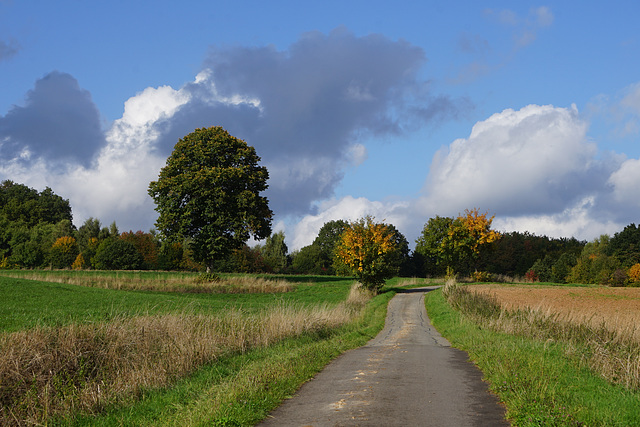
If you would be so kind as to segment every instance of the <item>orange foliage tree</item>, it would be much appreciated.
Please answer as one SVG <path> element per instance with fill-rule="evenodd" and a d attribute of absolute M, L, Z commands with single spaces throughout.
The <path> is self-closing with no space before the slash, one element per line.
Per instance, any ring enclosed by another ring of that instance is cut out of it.
<path fill-rule="evenodd" d="M 629 269 L 627 273 L 628 274 L 629 282 L 634 286 L 640 286 L 640 263 L 637 263 L 632 266 Z"/>
<path fill-rule="evenodd" d="M 342 234 L 336 249 L 336 257 L 349 268 L 363 286 L 368 289 L 377 292 L 381 289 L 387 279 L 392 277 L 399 271 L 396 261 L 398 248 L 394 238 L 393 230 L 388 225 L 380 223 L 375 223 L 373 217 L 368 216 L 351 223 Z"/>

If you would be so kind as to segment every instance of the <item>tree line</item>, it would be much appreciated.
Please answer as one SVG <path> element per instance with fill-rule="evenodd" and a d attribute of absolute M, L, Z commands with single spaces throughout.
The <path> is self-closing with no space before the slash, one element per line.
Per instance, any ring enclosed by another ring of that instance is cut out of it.
<path fill-rule="evenodd" d="M 196 269 L 197 265 L 186 256 L 182 244 L 164 244 L 155 232 L 130 231 L 121 233 L 115 222 L 108 226 L 103 226 L 98 219 L 89 218 L 77 229 L 72 222 L 72 212 L 69 201 L 57 195 L 49 187 L 41 192 L 6 179 L 0 185 L 0 268 L 29 268 L 120 269 L 124 270 L 137 269 Z"/>
<path fill-rule="evenodd" d="M 289 254 L 283 231 L 271 233 L 272 212 L 262 192 L 267 189 L 268 172 L 253 147 L 219 127 L 197 129 L 178 141 L 156 181 L 150 182 L 149 191 L 158 211 L 157 230 L 120 233 L 115 222 L 106 228 L 98 219 L 89 218 L 77 230 L 73 225 L 70 203 L 47 188 L 41 192 L 8 180 L 0 183 L 0 268 L 150 269 L 173 270 L 202 270 L 223 272 L 352 275 L 375 291 L 390 276 L 434 277 L 452 274 L 471 276 L 477 280 L 496 280 L 502 276 L 537 281 L 596 283 L 615 286 L 640 284 L 640 229 L 633 223 L 612 237 L 602 236 L 589 243 L 571 238 L 553 238 L 518 232 L 499 233 L 491 228 L 493 218 L 475 208 L 454 217 L 429 217 L 411 252 L 407 238 L 392 224 L 380 223 L 368 216 L 352 222 L 336 220 L 325 223 L 311 244 Z M 251 236 L 266 243 L 250 247 L 246 243 Z"/>

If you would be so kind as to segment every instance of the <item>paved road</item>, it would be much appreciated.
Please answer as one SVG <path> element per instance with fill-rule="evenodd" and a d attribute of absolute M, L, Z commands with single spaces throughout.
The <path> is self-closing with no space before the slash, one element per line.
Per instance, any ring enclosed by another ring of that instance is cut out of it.
<path fill-rule="evenodd" d="M 479 370 L 468 359 L 466 353 L 452 347 L 432 326 L 424 308 L 424 293 L 435 288 L 418 288 L 397 294 L 390 302 L 384 330 L 365 346 L 345 353 L 330 364 L 312 380 L 303 385 L 296 395 L 270 414 L 260 426 L 311 426 L 315 427 L 334 426 L 456 426 L 509 426 L 504 419 L 504 410 L 494 395 L 490 394 Z"/>

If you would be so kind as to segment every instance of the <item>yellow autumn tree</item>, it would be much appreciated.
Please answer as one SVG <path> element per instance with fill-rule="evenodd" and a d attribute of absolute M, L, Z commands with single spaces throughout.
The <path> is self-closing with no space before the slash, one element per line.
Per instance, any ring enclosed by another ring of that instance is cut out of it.
<path fill-rule="evenodd" d="M 398 248 L 391 227 L 385 224 L 374 222 L 374 217 L 368 216 L 351 223 L 342 234 L 336 250 L 336 258 L 347 266 L 365 288 L 377 292 L 381 289 L 387 279 L 397 274 L 398 268 L 396 261 Z"/>
<path fill-rule="evenodd" d="M 80 254 L 78 254 L 76 258 L 70 267 L 74 270 L 81 270 L 85 268 L 86 264 L 83 256 L 81 252 Z"/>
<path fill-rule="evenodd" d="M 494 216 L 488 217 L 488 212 L 480 214 L 477 207 L 471 210 L 467 209 L 464 214 L 453 220 L 446 235 L 441 244 L 441 254 L 449 267 L 458 266 L 464 263 L 470 263 L 477 260 L 481 247 L 497 240 L 502 236 L 498 232 L 491 230 L 491 226 Z"/>
<path fill-rule="evenodd" d="M 69 268 L 78 255 L 78 246 L 75 238 L 68 236 L 64 236 L 57 239 L 51 247 L 50 258 L 51 265 L 55 268 Z"/>
<path fill-rule="evenodd" d="M 628 274 L 629 282 L 630 282 L 632 286 L 640 286 L 640 263 L 637 263 L 632 266 L 629 269 L 627 273 Z"/>

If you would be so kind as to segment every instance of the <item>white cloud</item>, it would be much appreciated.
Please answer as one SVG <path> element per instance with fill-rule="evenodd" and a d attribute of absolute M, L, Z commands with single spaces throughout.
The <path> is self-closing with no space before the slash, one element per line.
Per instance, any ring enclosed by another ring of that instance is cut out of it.
<path fill-rule="evenodd" d="M 429 211 L 437 209 L 447 214 L 458 212 L 466 208 L 477 207 L 507 214 L 542 213 L 557 211 L 571 201 L 590 191 L 593 160 L 597 150 L 595 144 L 586 141 L 587 124 L 579 116 L 577 110 L 547 106 L 530 105 L 517 111 L 508 109 L 474 125 L 469 138 L 455 140 L 449 147 L 443 148 L 434 156 L 425 188 L 425 197 L 423 201 Z"/>
<path fill-rule="evenodd" d="M 58 183 L 68 196 L 74 211 L 74 221 L 79 225 L 89 217 L 96 217 L 106 223 L 116 220 L 127 228 L 146 230 L 152 226 L 154 217 L 152 200 L 147 193 L 148 184 L 157 177 L 160 169 L 164 164 L 166 157 L 154 149 L 154 145 L 161 133 L 156 124 L 171 117 L 190 100 L 190 95 L 182 89 L 176 90 L 167 85 L 157 88 L 148 88 L 127 100 L 122 118 L 115 121 L 108 131 L 106 137 L 107 145 L 100 152 L 94 165 L 90 169 L 79 166 L 65 175 L 58 178 Z"/>
<path fill-rule="evenodd" d="M 347 151 L 347 161 L 354 166 L 358 166 L 362 164 L 368 157 L 368 153 L 366 148 L 363 144 L 355 143 L 350 146 Z"/>
<path fill-rule="evenodd" d="M 612 235 L 622 229 L 624 225 L 613 221 L 596 219 L 593 215 L 594 197 L 587 197 L 568 207 L 561 212 L 547 215 L 526 215 L 514 217 L 495 217 L 492 227 L 499 231 L 507 231 L 532 232 L 538 235 L 544 235 L 557 238 L 568 237 L 574 237 L 580 240 L 590 241 L 603 234 Z"/>
<path fill-rule="evenodd" d="M 394 224 L 413 242 L 428 219 L 437 215 L 456 216 L 465 210 L 475 207 L 496 215 L 493 225 L 496 230 L 529 232 L 554 237 L 574 237 L 588 241 L 602 234 L 613 234 L 634 220 L 640 203 L 636 193 L 640 185 L 640 159 L 625 160 L 624 156 L 599 154 L 594 143 L 589 141 L 586 134 L 588 124 L 579 114 L 576 108 L 530 105 L 518 111 L 507 109 L 475 124 L 468 138 L 459 139 L 439 151 L 433 160 L 423 195 L 417 199 L 391 202 L 385 202 L 349 197 L 318 204 L 318 214 L 305 216 L 293 230 L 293 247 L 297 248 L 311 243 L 324 223 L 337 219 L 353 219 L 370 214 Z"/>
<path fill-rule="evenodd" d="M 125 103 L 123 117 L 117 121 L 132 126 L 141 126 L 154 123 L 160 119 L 172 116 L 178 108 L 188 102 L 190 98 L 189 94 L 176 90 L 169 86 L 164 86 L 156 88 L 149 87 L 135 96 L 128 99 Z M 200 80 L 200 76 L 196 76 L 196 81 Z"/>
<path fill-rule="evenodd" d="M 640 208 L 640 199 L 639 195 L 640 185 L 640 159 L 628 159 L 622 164 L 618 170 L 611 174 L 608 183 L 613 186 L 613 197 L 616 202 L 636 208 Z"/>
<path fill-rule="evenodd" d="M 336 220 L 354 221 L 368 215 L 375 217 L 377 221 L 391 223 L 402 232 L 407 228 L 408 212 L 411 203 L 407 201 L 389 202 L 371 201 L 365 198 L 355 198 L 351 196 L 347 196 L 339 200 L 334 199 L 321 202 L 318 207 L 319 214 L 305 216 L 293 226 L 291 242 L 289 250 L 299 249 L 312 243 L 322 226 L 329 221 Z"/>

